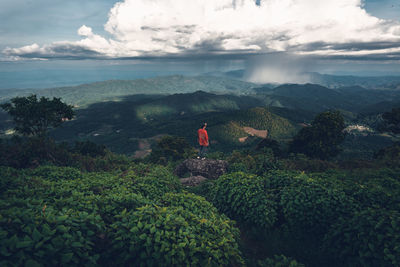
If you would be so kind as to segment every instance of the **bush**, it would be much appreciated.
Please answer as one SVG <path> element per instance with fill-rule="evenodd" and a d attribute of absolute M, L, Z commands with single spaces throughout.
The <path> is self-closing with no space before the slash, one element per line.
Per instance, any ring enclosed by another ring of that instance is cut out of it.
<path fill-rule="evenodd" d="M 214 197 L 214 186 L 215 188 L 214 181 L 212 180 L 206 180 L 197 186 L 193 187 L 188 187 L 186 190 L 197 195 L 203 196 L 206 200 L 212 202 L 212 201 Z"/>
<path fill-rule="evenodd" d="M 52 266 L 91 265 L 95 265 L 100 256 L 95 247 L 99 234 L 105 231 L 104 224 L 100 217 L 95 214 L 89 214 L 85 212 L 77 212 L 70 210 L 55 211 L 44 206 L 34 210 L 25 208 L 11 208 L 7 210 L 3 210 L 0 219 L 0 265 L 5 266 Z"/>
<path fill-rule="evenodd" d="M 114 154 L 104 149 L 104 154 L 90 145 L 83 145 L 78 149 L 71 148 L 65 143 L 58 144 L 53 140 L 49 138 L 26 138 L 14 137 L 1 145 L 0 150 L 0 166 L 7 166 L 15 168 L 34 168 L 43 165 L 67 166 L 74 167 L 87 171 L 108 171 L 118 169 L 127 169 L 131 161 L 127 156 Z"/>
<path fill-rule="evenodd" d="M 53 139 L 45 138 L 25 138 L 15 137 L 2 145 L 2 149 L 0 151 L 0 165 L 13 167 L 16 168 L 21 168 L 36 167 L 42 164 L 70 165 L 71 161 L 71 155 L 68 151 L 68 148 L 61 144 L 56 144 Z"/>
<path fill-rule="evenodd" d="M 76 141 L 74 145 L 73 151 L 80 154 L 84 155 L 88 155 L 92 157 L 103 156 L 107 155 L 106 154 L 106 147 L 103 145 L 99 145 L 93 142 L 89 141 L 83 141 L 85 142 Z"/>
<path fill-rule="evenodd" d="M 297 261 L 289 257 L 287 257 L 283 255 L 274 255 L 274 257 L 273 258 L 269 258 L 262 260 L 260 260 L 255 263 L 250 265 L 250 266 L 259 267 L 305 267 L 305 265 L 297 262 Z"/>
<path fill-rule="evenodd" d="M 65 167 L 45 166 L 41 166 L 30 172 L 33 174 L 32 175 L 41 177 L 47 180 L 57 181 L 67 179 L 78 179 L 82 177 L 82 175 L 80 171 L 74 168 L 70 167 Z"/>
<path fill-rule="evenodd" d="M 282 189 L 280 202 L 285 220 L 292 232 L 300 235 L 300 236 L 309 234 L 318 235 L 324 235 L 329 228 L 339 217 L 347 215 L 352 210 L 353 204 L 351 199 L 342 191 L 333 187 L 325 187 L 320 182 L 306 177 L 299 177 L 295 183 Z"/>
<path fill-rule="evenodd" d="M 166 193 L 171 192 L 179 192 L 182 190 L 182 186 L 178 178 L 165 168 L 163 167 L 153 167 L 151 171 L 144 177 L 136 177 L 135 180 L 136 184 L 137 192 L 150 199 L 156 200 Z"/>
<path fill-rule="evenodd" d="M 322 172 L 326 171 L 330 169 L 338 169 L 338 166 L 334 163 L 329 161 L 317 159 L 313 159 L 309 158 L 302 154 L 296 154 L 295 157 L 292 153 L 292 157 L 288 159 L 282 160 L 283 169 L 292 170 L 296 170 L 310 172 Z"/>
<path fill-rule="evenodd" d="M 277 219 L 276 203 L 270 199 L 266 190 L 268 187 L 266 180 L 259 176 L 238 172 L 239 173 L 226 174 L 220 177 L 215 183 L 215 189 L 213 202 L 219 210 L 234 218 L 243 222 L 253 224 L 263 228 L 268 228 L 273 226 Z"/>
<path fill-rule="evenodd" d="M 325 250 L 342 261 L 342 266 L 400 266 L 400 215 L 398 211 L 392 211 L 379 208 L 370 208 L 356 213 L 350 218 L 342 217 L 332 228 L 326 237 L 325 242 Z"/>
<path fill-rule="evenodd" d="M 175 161 L 183 159 L 186 157 L 190 157 L 195 155 L 194 150 L 184 138 L 175 136 L 163 136 L 157 143 L 157 145 L 152 148 L 152 151 L 149 157 L 150 162 L 154 163 L 165 164 L 169 161 Z"/>
<path fill-rule="evenodd" d="M 122 265 L 147 266 L 225 266 L 240 265 L 242 261 L 237 242 L 239 232 L 228 219 L 215 214 L 211 215 L 207 219 L 197 215 L 181 207 L 168 207 L 144 206 L 136 211 L 132 211 L 119 215 L 120 220 L 112 224 L 112 252 L 115 256 L 115 262 Z"/>
<path fill-rule="evenodd" d="M 274 156 L 272 149 L 263 149 L 261 153 L 253 154 L 251 155 L 246 153 L 242 153 L 238 151 L 234 151 L 228 159 L 229 165 L 229 172 L 239 172 L 239 171 L 261 175 L 269 171 L 279 169 L 281 168 L 281 164 L 279 162 Z"/>
<path fill-rule="evenodd" d="M 8 167 L 4 167 L 0 166 L 0 194 L 6 191 L 7 190 L 17 187 L 19 184 L 21 171 Z"/>
<path fill-rule="evenodd" d="M 238 247 L 239 231 L 225 215 L 218 214 L 216 208 L 202 197 L 187 193 L 173 193 L 181 191 L 181 183 L 167 168 L 141 164 L 133 166 L 129 171 L 109 173 L 81 173 L 76 169 L 65 167 L 44 166 L 33 170 L 17 171 L 10 168 L 1 168 L 5 183 L 0 199 L 0 266 L 27 265 L 59 266 L 94 265 L 108 266 L 115 263 L 116 259 L 122 265 L 157 265 L 238 266 L 243 263 Z M 15 181 L 11 187 L 9 181 Z"/>
<path fill-rule="evenodd" d="M 189 211 L 200 217 L 209 219 L 219 213 L 216 208 L 203 197 L 190 193 L 167 193 L 161 198 L 160 203 L 163 206 L 183 207 L 184 209 Z"/>
<path fill-rule="evenodd" d="M 130 211 L 134 211 L 138 208 L 147 205 L 152 204 L 153 202 L 139 194 L 133 193 L 126 191 L 121 188 L 121 191 L 117 192 L 113 192 L 112 194 L 108 194 L 104 196 L 101 196 L 96 199 L 96 203 L 98 207 L 99 212 L 104 220 L 109 223 L 115 221 L 115 216 L 121 214 L 125 210 Z"/>

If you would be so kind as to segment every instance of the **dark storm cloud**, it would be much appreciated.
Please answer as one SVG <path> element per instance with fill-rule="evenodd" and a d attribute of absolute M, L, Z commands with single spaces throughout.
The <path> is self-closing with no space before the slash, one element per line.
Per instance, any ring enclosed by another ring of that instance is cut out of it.
<path fill-rule="evenodd" d="M 384 41 L 380 42 L 376 41 L 377 42 L 362 42 L 340 43 L 333 43 L 317 42 L 301 45 L 288 47 L 290 51 L 309 51 L 322 50 L 355 51 L 371 51 L 387 49 L 396 48 L 400 48 L 400 42 L 390 42 Z"/>

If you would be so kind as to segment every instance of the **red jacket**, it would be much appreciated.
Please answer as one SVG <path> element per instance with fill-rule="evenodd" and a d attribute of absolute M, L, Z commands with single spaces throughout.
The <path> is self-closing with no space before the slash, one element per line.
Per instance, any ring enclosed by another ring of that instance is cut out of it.
<path fill-rule="evenodd" d="M 198 141 L 200 146 L 208 146 L 209 144 L 208 139 L 208 135 L 206 130 L 204 129 L 199 129 L 198 132 Z"/>

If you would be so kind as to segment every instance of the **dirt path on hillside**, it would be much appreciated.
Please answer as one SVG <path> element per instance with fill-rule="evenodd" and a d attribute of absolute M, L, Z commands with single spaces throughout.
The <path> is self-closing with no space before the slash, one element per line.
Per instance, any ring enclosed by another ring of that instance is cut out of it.
<path fill-rule="evenodd" d="M 267 138 L 268 136 L 268 130 L 258 130 L 251 127 L 243 127 L 242 129 L 248 134 L 251 136 L 256 136 L 262 138 Z M 239 137 L 239 142 L 243 143 L 244 142 L 246 141 L 248 137 L 241 137 L 240 139 Z"/>
<path fill-rule="evenodd" d="M 268 130 L 259 130 L 249 127 L 243 127 L 243 130 L 247 133 L 252 136 L 256 136 L 262 138 L 267 138 L 268 136 Z"/>

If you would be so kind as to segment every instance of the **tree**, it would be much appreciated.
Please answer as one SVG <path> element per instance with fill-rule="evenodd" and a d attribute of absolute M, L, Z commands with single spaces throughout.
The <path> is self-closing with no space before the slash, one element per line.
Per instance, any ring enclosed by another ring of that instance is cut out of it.
<path fill-rule="evenodd" d="M 391 112 L 385 112 L 382 116 L 383 119 L 385 123 L 384 129 L 394 133 L 395 134 L 400 134 L 400 108 L 393 108 Z"/>
<path fill-rule="evenodd" d="M 302 153 L 313 158 L 319 158 L 324 160 L 336 156 L 340 151 L 338 147 L 344 140 L 345 136 L 344 130 L 345 126 L 343 117 L 339 111 L 327 111 L 317 115 L 313 121 L 311 127 L 306 127 L 301 129 L 290 144 L 290 151 L 296 153 Z"/>
<path fill-rule="evenodd" d="M 73 107 L 62 102 L 60 98 L 54 98 L 51 100 L 45 97 L 41 97 L 38 101 L 37 95 L 33 95 L 26 97 L 16 97 L 12 99 L 10 103 L 1 104 L 0 107 L 3 109 L 12 117 L 15 124 L 15 131 L 26 136 L 40 136 L 38 137 L 46 136 L 48 130 L 52 128 L 60 126 L 64 120 L 68 119 L 69 120 L 73 118 L 74 114 Z"/>
<path fill-rule="evenodd" d="M 156 146 L 153 148 L 149 158 L 151 162 L 160 163 L 166 163 L 169 161 L 174 161 L 183 159 L 195 155 L 194 150 L 184 138 L 175 136 L 164 136 L 158 141 Z"/>

